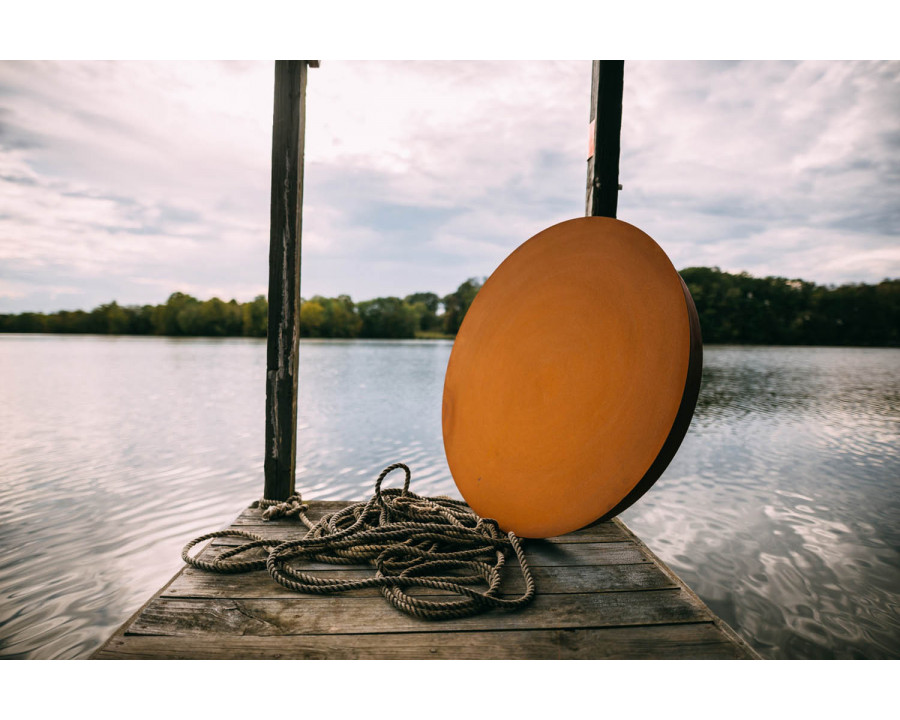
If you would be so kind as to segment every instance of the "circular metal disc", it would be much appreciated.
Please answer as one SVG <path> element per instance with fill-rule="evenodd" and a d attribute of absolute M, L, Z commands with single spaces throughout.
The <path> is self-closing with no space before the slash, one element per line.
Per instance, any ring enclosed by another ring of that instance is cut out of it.
<path fill-rule="evenodd" d="M 688 290 L 662 249 L 642 231 L 617 219 L 590 217 L 563 222 L 537 234 L 514 251 L 488 279 L 475 298 L 456 337 L 445 378 L 442 415 L 444 445 L 450 470 L 461 494 L 474 511 L 522 537 L 547 537 L 564 534 L 623 511 L 651 486 L 674 455 L 690 423 L 699 388 L 702 357 L 699 322 Z"/>

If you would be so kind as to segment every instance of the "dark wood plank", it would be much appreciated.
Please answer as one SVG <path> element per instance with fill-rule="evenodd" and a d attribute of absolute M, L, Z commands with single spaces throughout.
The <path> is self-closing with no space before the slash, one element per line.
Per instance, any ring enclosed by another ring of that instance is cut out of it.
<path fill-rule="evenodd" d="M 538 593 L 553 594 L 650 590 L 677 587 L 660 569 L 650 563 L 607 566 L 536 567 L 532 571 Z M 264 570 L 232 575 L 219 575 L 188 567 L 172 582 L 164 593 L 163 597 L 228 598 L 262 598 L 295 597 L 298 593 L 278 584 Z M 329 580 L 357 580 L 373 577 L 373 569 L 346 569 L 329 566 L 325 569 L 307 570 L 310 574 Z M 500 592 L 514 596 L 524 593 L 524 579 L 515 567 L 505 570 Z M 382 597 L 376 587 L 340 593 L 340 597 Z M 422 588 L 415 591 L 423 595 L 447 595 L 443 590 Z"/>
<path fill-rule="evenodd" d="M 306 526 L 298 521 L 248 522 L 234 523 L 232 528 L 254 533 L 264 538 L 275 540 L 302 537 L 307 531 Z M 564 543 L 626 542 L 627 538 L 618 527 L 608 522 L 592 529 L 592 532 L 582 531 L 545 539 L 549 542 Z"/>
<path fill-rule="evenodd" d="M 293 492 L 296 460 L 297 410 L 297 367 L 298 357 L 302 212 L 307 61 L 276 61 L 272 152 L 267 346 L 265 482 L 264 498 L 284 500 Z"/>
<path fill-rule="evenodd" d="M 248 507 L 232 522 L 231 527 L 255 533 L 267 538 L 278 538 L 283 533 L 302 536 L 306 531 L 305 525 L 297 519 L 285 519 L 281 518 L 269 521 L 262 519 L 262 508 Z M 628 536 L 624 534 L 620 527 L 611 521 L 606 521 L 579 530 L 566 535 L 547 539 L 551 542 L 567 543 L 576 542 L 620 542 L 628 540 Z M 308 501 L 309 508 L 307 515 L 311 521 L 316 522 L 326 515 L 339 511 L 349 505 L 360 501 Z"/>
<path fill-rule="evenodd" d="M 532 566 L 552 566 L 559 567 L 579 565 L 617 565 L 649 562 L 647 558 L 632 543 L 557 543 L 546 541 L 530 541 L 525 545 L 527 562 Z"/>
<path fill-rule="evenodd" d="M 621 521 L 614 519 L 596 536 L 583 535 L 577 542 L 531 541 L 525 543 L 539 590 L 534 603 L 516 614 L 494 611 L 472 618 L 435 622 L 409 617 L 391 607 L 374 589 L 335 596 L 300 595 L 279 586 L 264 571 L 235 575 L 216 575 L 185 567 L 94 655 L 99 658 L 159 657 L 174 658 L 429 658 L 758 658 L 755 652 L 705 606 Z M 304 566 L 319 576 L 367 577 L 373 570 L 315 563 Z M 510 567 L 503 590 L 512 595 L 520 594 L 523 584 L 516 567 Z M 255 508 L 242 514 L 248 530 L 261 521 Z M 346 503 L 317 503 L 313 515 L 343 507 Z M 299 532 L 294 521 L 277 521 L 265 529 L 277 533 L 279 526 Z M 223 544 L 206 548 L 204 554 L 215 554 L 229 545 Z"/>
<path fill-rule="evenodd" d="M 548 566 L 593 565 L 613 565 L 643 563 L 650 562 L 634 544 L 625 542 L 586 543 L 557 543 L 546 541 L 529 541 L 524 545 L 527 561 L 531 567 Z M 211 559 L 225 548 L 238 545 L 246 541 L 240 538 L 228 536 L 214 539 L 209 547 L 202 551 L 201 557 Z M 515 557 L 511 556 L 509 562 L 515 562 Z"/>
<path fill-rule="evenodd" d="M 633 544 L 651 562 L 682 588 L 686 595 L 691 598 L 694 603 L 705 608 L 703 601 L 636 535 L 617 517 L 610 521 L 616 523 L 630 539 Z M 731 642 L 741 647 L 743 652 L 752 659 L 761 659 L 760 655 L 722 619 L 707 610 L 713 618 L 713 622 L 722 635 Z"/>
<path fill-rule="evenodd" d="M 127 630 L 127 634 L 173 635 L 268 635 L 353 634 L 371 632 L 427 632 L 505 629 L 548 629 L 552 628 L 666 624 L 685 622 L 711 621 L 713 617 L 705 607 L 697 604 L 680 589 L 635 592 L 589 593 L 562 595 L 537 595 L 531 604 L 514 613 L 491 612 L 476 616 L 446 621 L 426 621 L 401 613 L 381 598 L 324 597 L 314 596 L 300 600 L 296 598 L 210 599 L 158 598 L 150 603 Z"/>
<path fill-rule="evenodd" d="M 595 61 L 592 68 L 591 104 L 590 113 L 593 153 L 587 161 L 586 215 L 616 218 L 619 180 L 620 138 L 622 115 L 624 61 Z"/>
<path fill-rule="evenodd" d="M 627 538 L 616 525 L 610 522 L 605 522 L 596 526 L 559 536 L 548 538 L 545 541 L 558 544 L 577 543 L 612 542 L 627 542 Z"/>
<path fill-rule="evenodd" d="M 523 631 L 483 631 L 459 633 L 362 634 L 306 636 L 220 636 L 204 637 L 116 636 L 95 655 L 99 659 L 480 659 L 742 659 L 748 657 L 742 647 L 726 641 L 712 623 L 617 628 L 587 628 Z"/>

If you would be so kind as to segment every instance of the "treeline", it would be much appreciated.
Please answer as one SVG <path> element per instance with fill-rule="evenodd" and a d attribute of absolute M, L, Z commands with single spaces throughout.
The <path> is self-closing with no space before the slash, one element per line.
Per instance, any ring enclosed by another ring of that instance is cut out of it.
<path fill-rule="evenodd" d="M 335 298 L 316 296 L 301 302 L 300 325 L 302 337 L 341 338 L 404 338 L 454 336 L 482 284 L 478 278 L 470 278 L 460 285 L 455 292 L 442 297 L 430 292 L 419 292 L 404 297 L 383 297 L 355 303 L 346 294 Z"/>
<path fill-rule="evenodd" d="M 226 302 L 218 298 L 202 301 L 177 291 L 171 295 L 164 305 L 120 306 L 115 301 L 100 306 L 91 311 L 62 311 L 48 314 L 28 312 L 16 315 L 0 315 L 0 332 L 37 333 L 76 333 L 130 335 L 201 336 L 238 336 L 261 337 L 266 336 L 268 306 L 265 296 L 259 296 L 251 302 L 241 304 L 233 300 Z"/>
<path fill-rule="evenodd" d="M 722 343 L 788 345 L 873 346 L 900 347 L 900 279 L 885 280 L 877 284 L 852 284 L 830 287 L 800 280 L 777 277 L 755 278 L 746 273 L 732 274 L 713 268 L 698 267 L 684 269 L 680 273 L 691 293 L 697 308 L 704 343 Z"/>
<path fill-rule="evenodd" d="M 755 278 L 746 273 L 732 274 L 713 268 L 697 267 L 680 271 L 698 309 L 704 343 L 771 344 L 781 345 L 900 346 L 900 280 L 885 280 L 876 285 L 854 284 L 831 287 L 777 277 Z M 246 303 L 214 299 L 203 301 L 182 293 L 173 293 L 164 305 L 121 306 L 113 302 L 92 310 L 0 315 L 0 332 L 33 333 L 82 333 L 180 336 L 232 336 L 265 337 L 269 310 L 264 295 Z M 315 296 L 301 301 L 300 318 L 301 336 L 317 338 L 393 338 L 454 336 L 483 281 L 472 277 L 447 296 L 423 291 L 403 297 L 383 297 L 355 303 L 346 294 L 333 298 Z"/>
<path fill-rule="evenodd" d="M 240 303 L 233 299 L 227 302 L 217 298 L 204 301 L 176 291 L 162 305 L 122 306 L 113 301 L 89 311 L 62 311 L 48 314 L 27 312 L 19 314 L 0 315 L 0 333 L 52 333 L 223 337 L 227 336 L 266 337 L 269 304 L 264 296 L 257 296 L 252 302 Z M 349 296 L 301 298 L 300 318 L 301 336 L 317 338 L 382 338 L 451 337 L 456 334 L 468 308 L 482 284 L 478 278 L 469 278 L 454 292 L 442 297 L 430 292 L 415 293 L 404 298 L 386 297 L 354 303 Z"/>

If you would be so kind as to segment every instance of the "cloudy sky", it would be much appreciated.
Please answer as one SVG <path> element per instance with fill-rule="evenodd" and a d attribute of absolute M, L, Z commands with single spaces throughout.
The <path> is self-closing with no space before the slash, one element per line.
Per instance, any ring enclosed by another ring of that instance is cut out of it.
<path fill-rule="evenodd" d="M 87 308 L 115 299 L 121 304 L 160 303 L 173 291 L 245 301 L 266 292 L 273 72 L 271 62 L 7 62 L 0 63 L 0 313 Z M 356 300 L 421 291 L 449 293 L 468 277 L 488 275 L 515 247 L 553 223 L 583 215 L 591 62 L 325 62 L 309 74 L 302 277 L 303 296 L 349 294 Z M 900 277 L 900 62 L 627 62 L 625 76 L 619 217 L 645 230 L 664 248 L 677 268 L 702 265 L 837 284 Z"/>

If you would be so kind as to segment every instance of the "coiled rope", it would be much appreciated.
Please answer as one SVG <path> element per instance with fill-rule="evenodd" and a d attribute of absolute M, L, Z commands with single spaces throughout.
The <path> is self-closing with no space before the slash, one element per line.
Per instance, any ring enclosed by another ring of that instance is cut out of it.
<path fill-rule="evenodd" d="M 185 562 L 200 569 L 220 573 L 237 573 L 266 568 L 275 581 L 292 590 L 305 593 L 330 594 L 375 586 L 395 608 L 422 619 L 442 619 L 466 617 L 492 609 L 517 610 L 532 601 L 536 588 L 519 539 L 514 533 L 503 534 L 494 520 L 479 518 L 462 502 L 446 498 L 425 498 L 409 491 L 411 472 L 404 463 L 394 463 L 383 470 L 376 480 L 374 496 L 366 502 L 352 505 L 312 523 L 306 515 L 308 508 L 298 493 L 283 502 L 260 500 L 256 505 L 264 507 L 263 518 L 296 517 L 309 528 L 305 537 L 276 544 L 250 532 L 231 529 L 205 534 L 186 544 L 181 555 Z M 297 559 L 343 565 L 367 562 L 376 568 L 374 577 L 358 580 L 329 580 L 302 572 L 289 564 Z M 514 551 L 525 583 L 524 595 L 513 599 L 498 596 L 508 550 Z M 221 552 L 211 561 L 189 556 L 190 549 L 202 541 L 218 537 L 248 538 L 248 542 Z M 425 599 L 405 592 L 412 587 L 434 588 L 457 594 L 458 599 L 443 601 Z M 405 470 L 404 489 L 381 489 L 384 478 L 396 468 Z M 235 559 L 259 547 L 267 552 L 265 559 Z M 470 587 L 486 583 L 486 591 Z"/>

